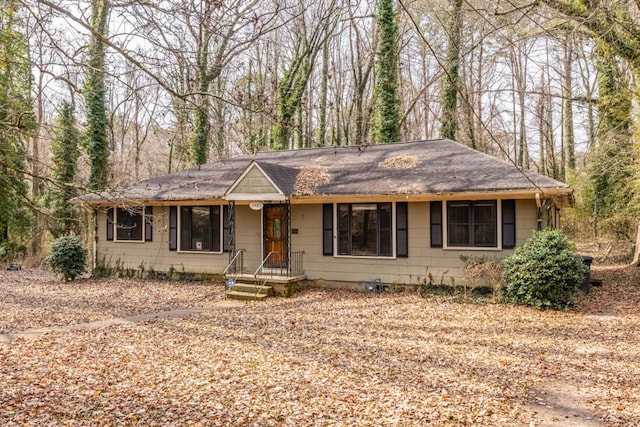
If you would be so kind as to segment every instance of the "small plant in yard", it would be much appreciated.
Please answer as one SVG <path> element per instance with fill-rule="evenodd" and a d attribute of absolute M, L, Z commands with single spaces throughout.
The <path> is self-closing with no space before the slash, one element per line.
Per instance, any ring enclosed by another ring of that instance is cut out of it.
<path fill-rule="evenodd" d="M 73 280 L 85 271 L 87 258 L 87 251 L 84 247 L 81 240 L 78 236 L 70 236 L 57 237 L 53 242 L 51 246 L 51 252 L 49 258 L 49 264 L 51 268 L 55 273 L 62 274 L 65 281 Z"/>
<path fill-rule="evenodd" d="M 580 256 L 576 254 L 574 245 L 559 231 L 547 229 L 543 231 L 535 232 L 532 237 L 516 249 L 513 255 L 506 258 L 503 263 L 505 284 L 504 293 L 505 299 L 509 302 L 524 304 L 540 308 L 549 308 L 563 310 L 573 307 L 574 298 L 585 276 L 586 268 Z"/>

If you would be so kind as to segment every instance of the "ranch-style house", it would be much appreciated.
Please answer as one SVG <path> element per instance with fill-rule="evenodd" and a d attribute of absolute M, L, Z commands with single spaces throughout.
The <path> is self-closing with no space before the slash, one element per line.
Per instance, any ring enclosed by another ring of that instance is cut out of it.
<path fill-rule="evenodd" d="M 402 143 L 260 152 L 208 163 L 200 167 L 149 179 L 118 190 L 86 195 L 77 198 L 94 209 L 96 240 L 93 257 L 97 266 L 135 271 L 141 274 L 170 272 L 233 277 L 263 278 L 265 282 L 286 284 L 284 293 L 291 292 L 290 284 L 299 282 L 356 287 L 374 283 L 393 285 L 417 285 L 431 281 L 447 284 L 463 281 L 461 255 L 503 258 L 538 229 L 558 226 L 560 209 L 573 205 L 573 194 L 570 186 L 446 139 Z"/>

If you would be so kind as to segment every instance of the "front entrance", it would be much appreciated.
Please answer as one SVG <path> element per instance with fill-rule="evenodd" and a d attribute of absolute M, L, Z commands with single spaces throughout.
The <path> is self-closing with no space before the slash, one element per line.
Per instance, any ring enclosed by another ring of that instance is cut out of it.
<path fill-rule="evenodd" d="M 266 268 L 286 268 L 288 264 L 288 218 L 286 205 L 282 204 L 276 205 L 265 205 L 263 208 L 263 236 L 264 240 L 263 249 L 263 259 L 269 256 L 269 258 L 265 264 Z"/>

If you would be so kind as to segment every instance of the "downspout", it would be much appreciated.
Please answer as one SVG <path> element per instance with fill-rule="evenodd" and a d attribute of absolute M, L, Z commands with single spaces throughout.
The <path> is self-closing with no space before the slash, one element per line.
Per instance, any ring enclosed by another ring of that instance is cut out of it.
<path fill-rule="evenodd" d="M 542 216 L 542 209 L 541 194 L 538 192 L 536 192 L 535 197 L 537 209 L 537 230 L 540 231 L 542 230 L 542 221 L 543 223 Z"/>

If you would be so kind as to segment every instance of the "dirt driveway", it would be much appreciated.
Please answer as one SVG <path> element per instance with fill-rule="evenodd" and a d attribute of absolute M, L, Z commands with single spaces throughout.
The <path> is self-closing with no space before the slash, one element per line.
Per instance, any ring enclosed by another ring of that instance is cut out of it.
<path fill-rule="evenodd" d="M 474 302 L 461 303 L 442 296 L 423 299 L 414 294 L 367 295 L 340 291 L 305 290 L 293 298 L 215 308 L 224 296 L 221 284 L 86 279 L 66 285 L 40 272 L 0 272 L 0 335 L 186 308 L 203 308 L 197 313 L 176 317 L 140 317 L 139 321 L 122 322 L 88 330 L 74 329 L 49 333 L 35 339 L 17 339 L 0 343 L 0 425 L 292 425 L 340 425 L 617 426 L 640 425 L 640 281 L 637 269 L 608 268 L 596 272 L 605 276 L 605 285 L 580 298 L 575 313 L 543 312 L 526 308 Z"/>

